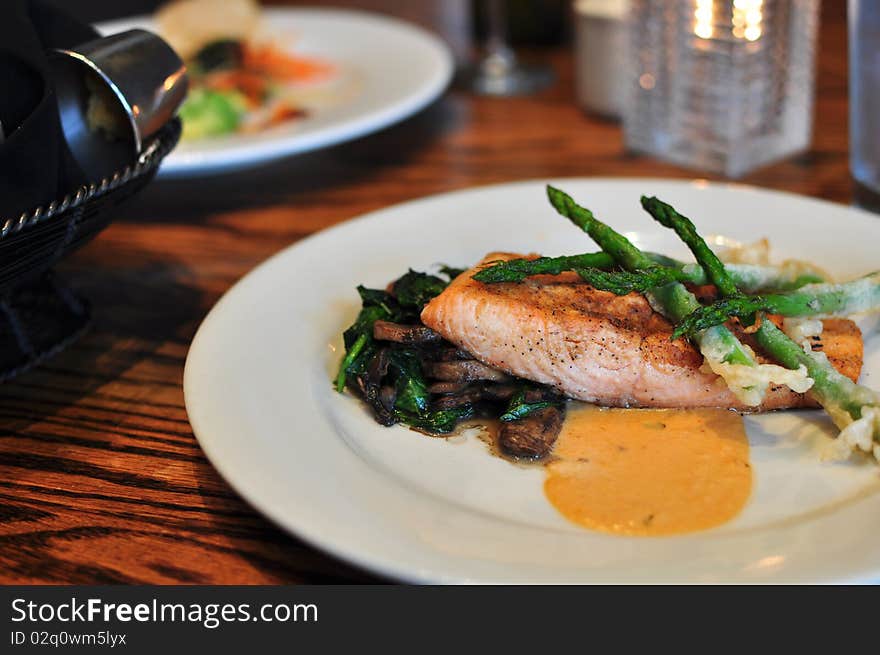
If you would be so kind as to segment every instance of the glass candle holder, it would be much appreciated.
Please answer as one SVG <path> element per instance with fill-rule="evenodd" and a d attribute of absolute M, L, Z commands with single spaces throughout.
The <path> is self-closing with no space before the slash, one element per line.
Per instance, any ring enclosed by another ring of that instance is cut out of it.
<path fill-rule="evenodd" d="M 814 57 L 818 15 L 818 0 L 631 0 L 627 25 L 628 65 L 624 123 L 625 140 L 628 148 L 691 168 L 737 178 L 760 166 L 807 149 L 811 139 L 814 86 Z"/>

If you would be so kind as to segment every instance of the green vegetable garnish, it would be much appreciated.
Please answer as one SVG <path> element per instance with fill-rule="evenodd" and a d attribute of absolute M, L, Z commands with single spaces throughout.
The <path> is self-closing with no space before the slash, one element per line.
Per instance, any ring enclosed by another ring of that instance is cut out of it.
<path fill-rule="evenodd" d="M 449 283 L 438 277 L 410 270 L 406 274 L 396 281 L 393 286 L 393 293 L 399 303 L 405 306 L 421 308 L 429 301 L 443 291 Z"/>
<path fill-rule="evenodd" d="M 437 434 L 445 434 L 454 430 L 459 421 L 465 420 L 474 416 L 474 409 L 472 405 L 468 404 L 462 406 L 444 410 L 431 411 L 420 415 L 411 414 L 403 411 L 395 410 L 394 416 L 399 421 L 417 429 Z"/>
<path fill-rule="evenodd" d="M 237 129 L 245 110 L 244 98 L 238 92 L 232 91 L 223 92 L 204 89 L 194 89 L 182 106 L 179 113 L 183 124 L 183 139 L 198 139 L 232 133 Z"/>
<path fill-rule="evenodd" d="M 413 415 L 422 415 L 428 410 L 429 400 L 427 385 L 422 372 L 421 363 L 418 356 L 414 351 L 406 349 L 392 351 L 390 358 L 391 366 L 396 371 L 396 397 L 395 408 Z"/>
<path fill-rule="evenodd" d="M 500 420 L 507 422 L 518 420 L 524 418 L 533 413 L 552 406 L 558 406 L 560 402 L 543 400 L 530 403 L 526 401 L 526 389 L 521 389 L 510 400 L 505 412 L 500 416 Z"/>

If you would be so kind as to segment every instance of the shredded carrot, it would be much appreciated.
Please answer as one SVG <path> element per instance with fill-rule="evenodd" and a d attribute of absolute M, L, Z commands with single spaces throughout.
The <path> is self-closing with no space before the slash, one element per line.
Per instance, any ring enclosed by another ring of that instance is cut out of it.
<path fill-rule="evenodd" d="M 269 93 L 269 83 L 262 75 L 243 69 L 225 71 L 211 75 L 207 87 L 217 90 L 236 90 L 242 93 L 250 104 L 256 106 L 261 105 Z"/>
<path fill-rule="evenodd" d="M 276 125 L 291 119 L 304 117 L 308 113 L 303 109 L 289 105 L 283 104 L 274 108 L 274 109 L 266 124 L 270 126 Z"/>
<path fill-rule="evenodd" d="M 286 52 L 271 45 L 257 47 L 246 46 L 244 50 L 244 68 L 262 73 L 280 79 L 303 81 L 325 78 L 334 73 L 334 67 L 326 62 L 302 57 L 293 56 Z"/>

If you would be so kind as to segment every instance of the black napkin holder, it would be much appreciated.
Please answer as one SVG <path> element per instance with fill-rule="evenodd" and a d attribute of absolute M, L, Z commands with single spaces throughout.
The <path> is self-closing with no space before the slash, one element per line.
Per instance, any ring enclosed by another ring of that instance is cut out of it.
<path fill-rule="evenodd" d="M 0 383 L 32 367 L 58 352 L 84 332 L 90 321 L 90 305 L 62 283 L 51 270 L 57 262 L 89 241 L 110 223 L 119 206 L 152 180 L 163 158 L 173 149 L 180 137 L 181 127 L 179 119 L 174 118 L 149 139 L 138 159 L 110 176 L 82 186 L 60 198 L 11 217 L 0 217 Z"/>

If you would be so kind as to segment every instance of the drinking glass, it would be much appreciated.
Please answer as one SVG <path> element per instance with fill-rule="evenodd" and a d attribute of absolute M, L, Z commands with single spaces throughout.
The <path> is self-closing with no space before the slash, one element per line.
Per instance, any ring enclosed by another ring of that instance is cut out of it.
<path fill-rule="evenodd" d="M 485 4 L 487 34 L 483 46 L 483 58 L 464 72 L 465 85 L 478 94 L 502 96 L 524 95 L 536 92 L 550 84 L 554 78 L 553 70 L 548 66 L 521 63 L 508 43 L 507 32 L 507 14 L 503 0 L 483 0 Z"/>

